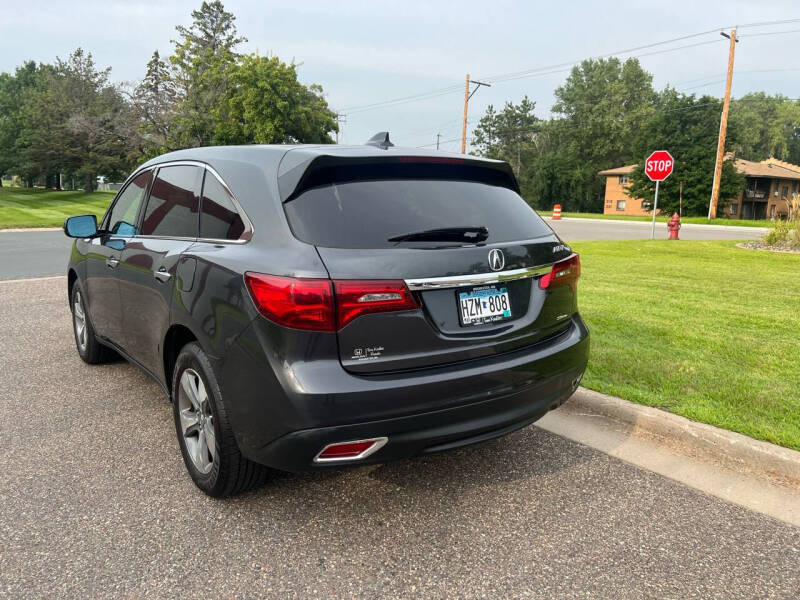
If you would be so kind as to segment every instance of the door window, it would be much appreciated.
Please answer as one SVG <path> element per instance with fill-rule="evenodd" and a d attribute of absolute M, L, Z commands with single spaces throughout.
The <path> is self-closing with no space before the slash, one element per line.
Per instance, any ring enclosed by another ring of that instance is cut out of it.
<path fill-rule="evenodd" d="M 175 165 L 160 168 L 152 187 L 141 229 L 143 235 L 196 238 L 198 234 L 199 189 L 204 168 L 190 165 Z"/>
<path fill-rule="evenodd" d="M 108 232 L 117 237 L 131 237 L 137 234 L 136 221 L 137 215 L 152 175 L 152 171 L 147 170 L 134 178 L 118 197 L 107 218 L 105 228 Z"/>
<path fill-rule="evenodd" d="M 240 238 L 245 229 L 244 222 L 236 207 L 230 194 L 224 185 L 211 173 L 207 171 L 204 182 L 201 207 L 200 224 L 200 237 L 205 239 L 236 240 Z"/>

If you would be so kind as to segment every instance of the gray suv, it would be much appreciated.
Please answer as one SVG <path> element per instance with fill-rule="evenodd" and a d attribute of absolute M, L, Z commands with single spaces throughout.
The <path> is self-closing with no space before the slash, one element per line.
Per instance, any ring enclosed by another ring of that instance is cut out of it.
<path fill-rule="evenodd" d="M 128 179 L 99 225 L 93 216 L 72 217 L 65 222 L 65 233 L 75 238 L 68 267 L 68 289 L 78 353 L 87 363 L 99 363 L 118 353 L 150 374 L 171 398 L 179 444 L 187 470 L 198 487 L 214 497 L 237 493 L 262 481 L 270 468 L 294 471 L 364 464 L 447 450 L 495 438 L 532 423 L 572 395 L 586 368 L 590 335 L 576 308 L 580 259 L 522 199 L 513 173 L 506 162 L 394 147 L 383 134 L 365 146 L 256 146 L 195 148 L 165 154 L 142 165 Z"/>

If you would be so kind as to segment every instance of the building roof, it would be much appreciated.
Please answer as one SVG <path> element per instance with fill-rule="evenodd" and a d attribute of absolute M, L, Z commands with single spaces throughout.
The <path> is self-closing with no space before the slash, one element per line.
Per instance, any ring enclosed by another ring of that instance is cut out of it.
<path fill-rule="evenodd" d="M 776 178 L 794 180 L 800 180 L 800 166 L 773 158 L 770 158 L 763 161 L 758 162 L 741 159 L 735 159 L 734 163 L 737 170 L 747 176 L 753 177 Z M 600 175 L 610 176 L 630 174 L 635 169 L 637 165 L 629 165 L 601 171 Z M 730 159 L 732 154 L 726 154 L 726 159 Z"/>
<path fill-rule="evenodd" d="M 615 175 L 624 175 L 632 173 L 637 166 L 636 163 L 632 165 L 625 166 L 604 170 L 599 172 L 600 175 L 606 175 L 610 176 Z"/>
<path fill-rule="evenodd" d="M 737 170 L 747 176 L 753 177 L 776 178 L 800 180 L 800 166 L 772 158 L 770 158 L 764 161 L 757 162 L 740 159 L 735 159 L 734 163 Z"/>

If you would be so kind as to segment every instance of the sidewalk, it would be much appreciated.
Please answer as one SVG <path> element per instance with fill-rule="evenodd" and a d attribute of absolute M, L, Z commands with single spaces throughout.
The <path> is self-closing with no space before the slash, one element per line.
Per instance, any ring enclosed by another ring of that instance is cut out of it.
<path fill-rule="evenodd" d="M 580 387 L 575 394 L 565 405 L 542 418 L 536 425 L 543 429 L 594 448 L 625 461 L 681 482 L 688 486 L 796 526 L 800 526 L 800 452 L 756 440 L 743 435 L 692 421 L 665 411 L 635 404 Z"/>

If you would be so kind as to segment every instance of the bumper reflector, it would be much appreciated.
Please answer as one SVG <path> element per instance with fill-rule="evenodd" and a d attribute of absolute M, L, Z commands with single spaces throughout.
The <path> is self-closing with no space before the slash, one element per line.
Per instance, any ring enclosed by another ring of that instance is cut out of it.
<path fill-rule="evenodd" d="M 345 442 L 329 444 L 322 449 L 314 459 L 314 463 L 327 462 L 357 460 L 362 459 L 374 453 L 386 444 L 389 439 L 385 437 L 349 441 Z"/>

